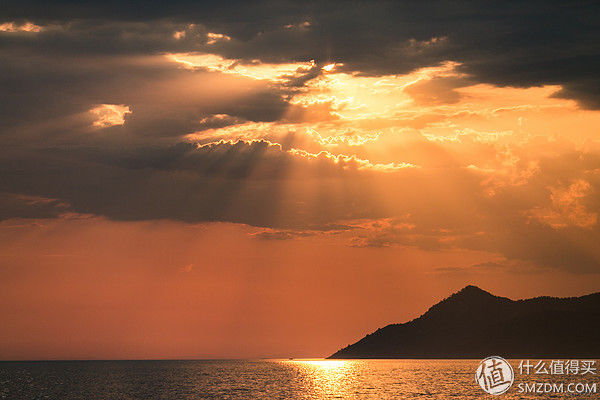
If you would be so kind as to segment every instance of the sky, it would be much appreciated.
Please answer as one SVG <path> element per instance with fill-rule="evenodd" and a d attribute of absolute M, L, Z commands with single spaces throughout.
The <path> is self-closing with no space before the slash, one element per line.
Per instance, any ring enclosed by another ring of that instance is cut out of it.
<path fill-rule="evenodd" d="M 600 44 L 598 37 L 600 6 L 592 1 L 477 2 L 289 1 L 230 2 L 154 1 L 6 1 L 0 10 L 0 354 L 0 359 L 88 359 L 324 357 L 389 323 L 406 322 L 469 283 L 512 299 L 540 296 L 577 296 L 600 291 Z"/>

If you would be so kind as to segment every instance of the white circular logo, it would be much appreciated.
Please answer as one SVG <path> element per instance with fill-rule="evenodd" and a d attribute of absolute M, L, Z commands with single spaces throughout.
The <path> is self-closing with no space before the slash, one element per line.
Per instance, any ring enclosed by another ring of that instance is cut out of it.
<path fill-rule="evenodd" d="M 514 381 L 514 372 L 510 364 L 504 359 L 498 356 L 490 356 L 481 361 L 476 371 L 475 376 L 477 382 L 484 391 L 493 395 L 498 395 L 506 392 L 510 388 Z"/>

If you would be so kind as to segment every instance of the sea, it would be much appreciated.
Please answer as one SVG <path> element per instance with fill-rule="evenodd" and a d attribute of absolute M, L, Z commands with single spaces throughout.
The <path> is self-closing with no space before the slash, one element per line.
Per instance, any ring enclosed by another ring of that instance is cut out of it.
<path fill-rule="evenodd" d="M 509 361 L 515 371 L 513 384 L 506 393 L 495 396 L 485 393 L 475 379 L 476 370 L 481 360 L 326 360 L 320 359 L 302 360 L 290 359 L 280 360 L 263 360 L 101 361 L 68 361 L 0 362 L 0 399 L 100 400 L 259 399 L 369 399 L 377 400 L 398 399 L 478 399 L 486 398 L 511 399 L 600 399 L 599 393 L 567 393 L 567 384 L 571 383 L 572 390 L 586 388 L 579 383 L 586 383 L 590 389 L 598 382 L 598 375 L 590 372 L 584 375 L 521 375 L 518 371 L 519 359 Z M 542 392 L 526 393 L 519 389 L 519 384 L 532 386 L 541 388 Z M 555 392 L 562 382 L 563 392 Z"/>

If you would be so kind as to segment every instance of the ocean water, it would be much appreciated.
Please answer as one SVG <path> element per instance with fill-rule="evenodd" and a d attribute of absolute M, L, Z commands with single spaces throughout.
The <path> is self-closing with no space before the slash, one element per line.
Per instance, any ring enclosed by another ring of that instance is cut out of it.
<path fill-rule="evenodd" d="M 202 360 L 198 361 L 67 361 L 45 362 L 0 362 L 0 399 L 110 400 L 240 399 L 372 399 L 376 400 L 399 399 L 476 399 L 487 398 L 510 399 L 599 399 L 599 394 L 536 393 L 530 394 L 518 393 L 518 382 L 598 382 L 597 375 L 575 376 L 519 376 L 517 367 L 519 360 L 511 360 L 515 374 L 515 382 L 507 393 L 497 396 L 486 395 L 475 381 L 475 372 L 480 360 Z"/>

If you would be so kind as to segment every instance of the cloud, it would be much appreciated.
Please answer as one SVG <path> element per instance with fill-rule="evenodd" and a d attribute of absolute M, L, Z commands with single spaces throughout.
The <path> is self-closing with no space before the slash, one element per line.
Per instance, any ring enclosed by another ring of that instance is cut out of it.
<path fill-rule="evenodd" d="M 99 60 L 83 58 L 75 63 L 71 58 L 49 57 L 28 53 L 16 55 L 4 53 L 0 57 L 0 82 L 5 89 L 0 94 L 0 100 L 7 105 L 0 112 L 0 136 L 10 136 L 16 141 L 40 140 L 47 144 L 55 140 L 84 138 L 92 125 L 104 128 L 121 128 L 120 140 L 147 140 L 152 137 L 175 137 L 214 127 L 219 115 L 230 115 L 229 121 L 274 121 L 280 119 L 291 105 L 285 100 L 286 90 L 254 79 L 215 72 L 185 70 L 162 56 L 122 57 L 110 57 Z M 95 114 L 88 112 L 93 109 Z"/>
<path fill-rule="evenodd" d="M 583 107 L 598 109 L 598 44 L 596 40 L 598 5 L 592 2 L 574 3 L 535 1 L 525 4 L 513 4 L 502 1 L 483 4 L 476 1 L 462 2 L 460 6 L 448 1 L 409 3 L 382 1 L 356 3 L 351 7 L 344 7 L 342 1 L 325 5 L 285 2 L 285 6 L 274 7 L 266 0 L 251 5 L 241 2 L 218 6 L 188 1 L 175 1 L 168 4 L 132 2 L 127 8 L 116 2 L 88 2 L 75 6 L 69 1 L 54 2 L 51 10 L 38 1 L 23 2 L 7 1 L 0 15 L 5 21 L 28 20 L 42 27 L 46 24 L 62 23 L 62 30 L 43 30 L 33 37 L 1 38 L 6 49 L 25 47 L 65 54 L 148 54 L 202 51 L 218 55 L 226 59 L 270 63 L 306 62 L 314 60 L 319 64 L 339 63 L 341 69 L 367 75 L 404 74 L 416 69 L 452 61 L 460 63 L 462 71 L 470 75 L 474 81 L 503 86 L 527 87 L 545 85 L 560 85 L 564 88 L 556 95 L 578 100 Z M 178 38 L 172 36 L 177 32 L 187 33 Z M 350 26 L 353 33 L 351 41 L 347 34 Z"/>
<path fill-rule="evenodd" d="M 57 199 L 14 193 L 0 192 L 0 220 L 15 218 L 48 218 L 57 217 L 66 212 L 69 207 L 69 205 Z"/>
<path fill-rule="evenodd" d="M 355 226 L 347 224 L 338 224 L 332 223 L 330 224 L 308 225 L 302 229 L 280 229 L 266 228 L 250 234 L 251 237 L 263 240 L 287 240 L 318 235 L 339 235 L 359 228 Z"/>
<path fill-rule="evenodd" d="M 299 237 L 311 236 L 313 234 L 309 232 L 294 231 L 292 230 L 266 230 L 251 234 L 251 236 L 255 237 L 262 240 L 288 240 L 293 239 Z"/>
<path fill-rule="evenodd" d="M 220 220 L 245 223 L 258 226 L 284 227 L 289 226 L 303 227 L 316 224 L 330 224 L 344 216 L 358 211 L 364 204 L 361 198 L 368 194 L 361 192 L 362 182 L 374 174 L 381 174 L 380 168 L 365 161 L 342 155 L 307 156 L 283 149 L 280 145 L 264 141 L 242 142 L 221 142 L 200 145 L 185 143 L 164 147 L 127 148 L 57 147 L 40 150 L 3 152 L 0 162 L 4 172 L 2 184 L 14 192 L 59 199 L 70 205 L 68 211 L 101 215 L 117 220 L 172 219 L 191 222 Z M 334 191 L 320 189 L 325 182 L 341 179 L 347 182 L 351 198 L 359 204 L 343 204 L 348 201 Z"/>
<path fill-rule="evenodd" d="M 470 84 L 464 78 L 450 77 L 438 77 L 431 79 L 418 81 L 405 87 L 404 91 L 412 97 L 417 104 L 424 105 L 453 104 L 458 102 L 461 98 L 461 94 L 454 89 L 463 86 L 467 86 Z"/>
<path fill-rule="evenodd" d="M 589 183 L 583 179 L 579 179 L 566 187 L 550 187 L 550 196 L 551 204 L 546 207 L 535 207 L 530 214 L 541 222 L 545 223 L 554 228 L 563 228 L 569 226 L 576 226 L 584 228 L 589 228 L 597 225 L 598 216 L 598 212 L 591 212 L 587 211 L 583 203 L 583 199 L 587 196 L 591 187 Z"/>
<path fill-rule="evenodd" d="M 0 32 L 8 32 L 12 33 L 19 32 L 32 32 L 36 33 L 41 31 L 42 29 L 41 27 L 30 22 L 27 22 L 20 24 L 13 22 L 6 22 L 1 24 L 0 25 Z"/>
<path fill-rule="evenodd" d="M 256 237 L 264 239 L 291 239 L 321 232 L 332 232 L 347 236 L 349 245 L 356 247 L 414 247 L 430 251 L 461 249 L 497 253 L 508 259 L 541 266 L 583 272 L 597 271 L 600 261 L 597 245 L 600 235 L 599 225 L 581 217 L 596 214 L 600 181 L 595 166 L 599 156 L 596 151 L 569 153 L 534 141 L 525 146 L 513 148 L 513 157 L 520 159 L 507 170 L 490 168 L 484 171 L 461 167 L 430 168 L 393 168 L 386 172 L 378 163 L 337 153 L 310 153 L 263 140 L 245 141 L 220 141 L 205 144 L 185 143 L 163 146 L 100 148 L 87 146 L 4 150 L 1 155 L 2 186 L 7 192 L 21 194 L 8 196 L 11 206 L 4 207 L 3 218 L 53 216 L 71 213 L 100 215 L 116 220 L 168 219 L 188 222 L 227 221 L 269 228 Z M 531 156 L 539 160 L 534 173 L 516 179 L 528 166 Z M 555 214 L 532 214 L 532 210 L 545 211 L 546 207 Z M 432 148 L 447 145 L 431 143 Z M 473 142 L 482 147 L 491 144 Z M 535 151 L 546 154 L 540 158 Z"/>
<path fill-rule="evenodd" d="M 408 163 L 397 163 L 393 162 L 386 164 L 374 164 L 367 160 L 358 158 L 355 156 L 350 156 L 342 154 L 333 154 L 327 151 L 322 151 L 316 154 L 308 152 L 304 150 L 292 149 L 289 153 L 302 157 L 321 161 L 330 162 L 345 170 L 373 170 L 385 172 L 399 170 L 407 168 L 418 168 L 418 166 Z"/>
<path fill-rule="evenodd" d="M 104 128 L 117 125 L 123 125 L 125 122 L 125 115 L 131 114 L 129 107 L 125 105 L 111 104 L 102 104 L 95 107 L 90 110 L 91 113 L 96 115 L 97 119 L 93 122 L 93 126 L 101 128 Z"/>
<path fill-rule="evenodd" d="M 493 261 L 487 261 L 481 263 L 473 264 L 466 267 L 456 266 L 451 266 L 439 267 L 435 268 L 435 271 L 441 273 L 476 273 L 487 272 L 495 270 L 504 270 L 508 268 L 508 266 L 504 264 Z M 511 272 L 514 272 L 518 269 L 516 269 Z"/>

